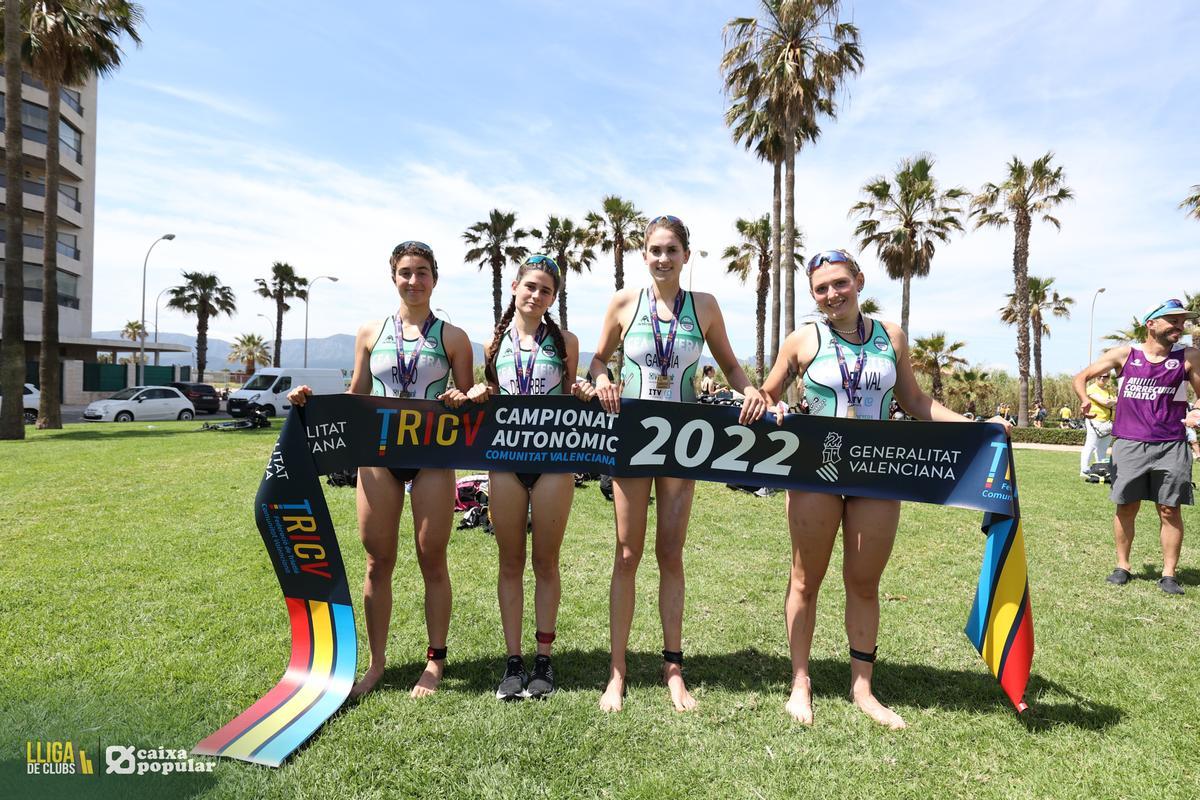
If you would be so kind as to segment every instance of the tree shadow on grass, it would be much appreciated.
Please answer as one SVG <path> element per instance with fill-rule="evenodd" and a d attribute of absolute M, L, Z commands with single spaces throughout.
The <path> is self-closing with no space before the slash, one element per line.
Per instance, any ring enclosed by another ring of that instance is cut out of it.
<path fill-rule="evenodd" d="M 1134 580 L 1144 580 L 1154 583 L 1162 576 L 1161 564 L 1144 563 L 1140 571 L 1133 573 Z M 1200 586 L 1200 570 L 1193 568 L 1178 568 L 1176 572 L 1177 582 L 1183 585 Z"/>
<path fill-rule="evenodd" d="M 873 688 L 884 703 L 987 715 L 1015 713 L 999 685 L 983 665 L 977 670 L 946 669 L 924 664 L 897 663 L 881 660 L 877 665 Z M 690 687 L 708 686 L 730 691 L 771 693 L 785 696 L 790 687 L 791 668 L 789 659 L 750 648 L 728 654 L 687 656 L 685 672 Z M 1026 695 L 1031 708 L 1019 717 L 1028 730 L 1036 733 L 1063 725 L 1099 732 L 1118 723 L 1124 715 L 1121 709 L 1083 696 L 1055 682 L 1033 674 Z M 558 686 L 575 690 L 593 688 L 599 695 L 608 677 L 609 654 L 603 650 L 558 650 L 553 657 Z M 449 660 L 445 682 L 447 690 L 492 694 L 502 675 L 505 661 L 502 652 L 491 659 Z M 809 666 L 816 697 L 845 697 L 851 681 L 848 661 L 815 658 Z M 628 684 L 631 688 L 661 686 L 662 657 L 657 653 L 631 652 L 628 656 Z M 409 691 L 424 668 L 424 662 L 412 661 L 387 667 L 376 691 Z M 526 668 L 532 668 L 531 655 Z"/>

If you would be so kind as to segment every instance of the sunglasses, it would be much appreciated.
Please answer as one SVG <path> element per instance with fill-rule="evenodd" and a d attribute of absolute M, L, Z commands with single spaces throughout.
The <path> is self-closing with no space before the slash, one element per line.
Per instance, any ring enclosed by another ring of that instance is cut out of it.
<path fill-rule="evenodd" d="M 432 254 L 432 249 L 428 244 L 415 240 L 408 240 L 396 245 L 391 255 L 395 256 L 409 249 L 417 249 L 426 251 Z"/>
<path fill-rule="evenodd" d="M 812 257 L 808 263 L 806 269 L 806 275 L 811 276 L 814 271 L 821 266 L 828 263 L 836 264 L 841 263 L 849 264 L 856 272 L 858 268 L 854 259 L 842 250 L 830 250 L 818 254 Z"/>
<path fill-rule="evenodd" d="M 528 257 L 523 263 L 525 265 L 540 265 L 557 276 L 560 270 L 556 261 L 552 258 L 546 255 L 539 254 Z"/>
<path fill-rule="evenodd" d="M 690 238 L 690 232 L 684 222 L 679 217 L 672 215 L 659 215 L 649 221 L 647 225 L 647 229 L 656 224 L 663 222 L 668 222 L 676 224 L 682 227 L 689 238 Z"/>

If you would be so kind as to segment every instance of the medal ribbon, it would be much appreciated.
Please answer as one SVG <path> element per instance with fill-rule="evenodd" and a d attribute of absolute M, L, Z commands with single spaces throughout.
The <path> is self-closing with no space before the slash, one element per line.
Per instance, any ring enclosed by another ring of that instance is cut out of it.
<path fill-rule="evenodd" d="M 662 377 L 667 378 L 670 367 L 670 362 L 675 342 L 679 315 L 682 309 L 684 301 L 684 293 L 682 289 L 677 292 L 673 304 L 673 316 L 670 323 L 665 345 L 658 326 L 659 320 L 657 312 L 657 304 L 654 290 L 652 286 L 647 292 L 649 297 L 651 328 Z"/>
<path fill-rule="evenodd" d="M 406 363 L 405 358 L 403 328 L 403 323 L 399 316 L 393 316 L 396 342 L 398 374 L 401 385 L 401 390 L 407 392 L 409 386 L 416 382 L 417 374 L 417 365 L 420 353 L 426 343 L 426 338 L 436 319 L 431 311 L 420 328 L 420 335 L 410 361 Z"/>
<path fill-rule="evenodd" d="M 531 394 L 533 372 L 536 359 L 545 337 L 546 325 L 542 322 L 533 336 L 533 349 L 527 366 L 523 367 L 521 361 L 520 337 L 514 324 L 511 330 L 511 335 L 513 342 L 513 355 L 519 395 L 527 395 Z"/>
<path fill-rule="evenodd" d="M 832 324 L 827 321 L 831 334 L 835 352 L 842 378 L 842 385 L 847 394 L 849 406 L 857 406 L 861 398 L 858 395 L 858 389 L 864 368 L 866 357 L 864 318 L 861 313 L 857 316 L 856 331 L 863 346 L 858 355 L 854 373 L 849 372 L 843 352 L 839 343 L 839 337 L 833 329 Z"/>

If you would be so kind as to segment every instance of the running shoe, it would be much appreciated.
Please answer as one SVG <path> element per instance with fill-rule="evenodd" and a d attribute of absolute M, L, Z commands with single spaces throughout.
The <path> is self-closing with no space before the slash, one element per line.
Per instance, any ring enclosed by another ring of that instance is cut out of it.
<path fill-rule="evenodd" d="M 1158 584 L 1159 588 L 1165 593 L 1171 595 L 1181 595 L 1185 594 L 1184 590 L 1178 583 L 1175 576 L 1170 576 L 1164 575 L 1159 579 Z"/>
<path fill-rule="evenodd" d="M 1116 585 L 1124 585 L 1130 581 L 1132 576 L 1129 571 L 1119 567 L 1118 567 L 1105 579 L 1110 583 Z"/>
<path fill-rule="evenodd" d="M 543 699 L 556 692 L 555 678 L 550 656 L 538 654 L 535 658 L 533 673 L 527 683 L 527 695 L 534 699 Z"/>
<path fill-rule="evenodd" d="M 528 678 L 521 655 L 508 657 L 506 664 L 505 672 L 496 693 L 496 698 L 505 702 L 521 700 L 528 696 L 526 685 Z"/>

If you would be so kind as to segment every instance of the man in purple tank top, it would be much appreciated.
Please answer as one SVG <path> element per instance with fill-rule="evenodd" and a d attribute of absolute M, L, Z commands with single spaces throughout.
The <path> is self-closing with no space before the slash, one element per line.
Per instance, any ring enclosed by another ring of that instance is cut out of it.
<path fill-rule="evenodd" d="M 1075 376 L 1073 383 L 1084 417 L 1091 417 L 1091 401 L 1084 390 L 1088 381 L 1115 369 L 1121 377 L 1115 409 L 1112 455 L 1113 469 L 1111 499 L 1117 506 L 1114 522 L 1117 567 L 1107 579 L 1111 584 L 1124 585 L 1131 579 L 1130 556 L 1136 517 L 1142 500 L 1155 501 L 1158 510 L 1164 569 L 1157 585 L 1169 595 L 1184 594 L 1175 577 L 1183 536 L 1181 504 L 1193 504 L 1192 466 L 1186 440 L 1186 429 L 1200 427 L 1200 407 L 1188 405 L 1187 383 L 1200 396 L 1200 350 L 1180 344 L 1187 322 L 1199 316 L 1174 299 L 1160 303 L 1141 317 L 1147 330 L 1145 342 L 1139 345 L 1118 347 L 1105 352 L 1098 360 Z"/>

